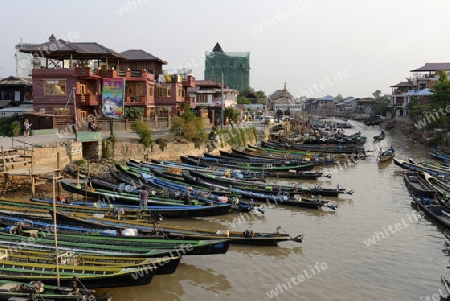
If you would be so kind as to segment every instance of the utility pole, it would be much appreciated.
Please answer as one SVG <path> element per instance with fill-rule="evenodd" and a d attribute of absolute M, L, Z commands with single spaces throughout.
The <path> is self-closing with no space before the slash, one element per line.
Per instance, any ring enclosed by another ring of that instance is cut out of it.
<path fill-rule="evenodd" d="M 223 73 L 222 71 L 221 82 L 221 130 L 223 130 L 224 120 L 224 78 Z"/>

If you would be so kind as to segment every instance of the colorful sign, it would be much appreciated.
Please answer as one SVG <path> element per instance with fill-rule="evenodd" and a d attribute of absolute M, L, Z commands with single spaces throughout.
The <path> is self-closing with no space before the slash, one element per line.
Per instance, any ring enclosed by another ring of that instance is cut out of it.
<path fill-rule="evenodd" d="M 103 78 L 102 101 L 102 114 L 109 117 L 114 118 L 122 118 L 124 111 L 124 103 L 123 99 L 124 97 L 125 79 L 121 79 Z"/>

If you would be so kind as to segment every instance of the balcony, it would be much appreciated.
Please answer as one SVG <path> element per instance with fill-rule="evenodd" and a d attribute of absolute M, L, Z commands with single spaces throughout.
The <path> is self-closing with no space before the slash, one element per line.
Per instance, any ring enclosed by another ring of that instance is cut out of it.
<path fill-rule="evenodd" d="M 125 105 L 131 106 L 144 105 L 146 104 L 146 96 L 134 96 L 126 95 L 125 98 Z"/>
<path fill-rule="evenodd" d="M 146 81 L 148 80 L 153 81 L 156 79 L 155 78 L 154 74 L 144 70 L 143 71 L 137 70 L 125 70 L 127 71 L 122 70 L 118 70 L 114 75 L 116 75 L 116 77 L 123 77 L 128 81 Z"/>
<path fill-rule="evenodd" d="M 95 95 L 91 94 L 76 94 L 76 99 L 77 105 L 82 106 L 95 106 L 99 105 L 99 103 Z"/>
<path fill-rule="evenodd" d="M 100 78 L 100 77 L 97 70 L 93 71 L 88 67 L 84 67 L 86 68 L 75 68 L 75 70 L 77 77 L 87 79 L 96 79 Z"/>

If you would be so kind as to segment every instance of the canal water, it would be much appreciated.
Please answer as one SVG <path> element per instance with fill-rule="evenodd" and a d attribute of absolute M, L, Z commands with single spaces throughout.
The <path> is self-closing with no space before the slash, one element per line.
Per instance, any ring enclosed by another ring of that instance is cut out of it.
<path fill-rule="evenodd" d="M 341 165 L 334 168 L 326 166 L 321 168 L 325 173 L 332 172 L 332 178 L 322 178 L 317 181 L 301 181 L 299 185 L 320 185 L 324 187 L 335 187 L 339 185 L 354 191 L 353 195 L 345 194 L 333 200 L 339 205 L 336 211 L 326 210 L 310 210 L 279 205 L 268 209 L 265 215 L 246 215 L 234 214 L 219 217 L 177 221 L 165 220 L 163 224 L 181 224 L 200 228 L 250 230 L 272 233 L 279 226 L 293 236 L 304 233 L 304 243 L 284 242 L 277 247 L 241 246 L 232 245 L 226 254 L 207 256 L 184 256 L 175 274 L 154 277 L 150 285 L 111 290 L 114 300 L 340 300 L 350 301 L 363 300 L 437 300 L 441 291 L 440 276 L 447 275 L 448 254 L 442 229 L 427 217 L 422 216 L 411 204 L 411 198 L 403 182 L 402 169 L 392 162 L 379 163 L 375 160 L 380 147 L 394 146 L 398 159 L 430 160 L 427 156 L 428 149 L 409 140 L 401 133 L 394 130 L 387 131 L 386 140 L 374 144 L 372 137 L 380 134 L 380 127 L 369 127 L 357 122 L 352 122 L 355 127 L 346 133 L 360 131 L 368 138 L 365 147 L 368 151 L 369 157 L 354 164 Z M 280 183 L 294 185 L 294 181 Z"/>

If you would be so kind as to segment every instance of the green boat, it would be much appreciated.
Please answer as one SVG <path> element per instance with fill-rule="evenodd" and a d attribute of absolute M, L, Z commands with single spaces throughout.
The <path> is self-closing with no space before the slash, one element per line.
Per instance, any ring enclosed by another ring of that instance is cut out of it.
<path fill-rule="evenodd" d="M 67 251 L 59 252 L 57 257 L 55 251 L 45 251 L 22 248 L 8 249 L 2 248 L 0 251 L 0 262 L 3 263 L 7 261 L 21 263 L 26 263 L 55 264 L 57 258 L 60 267 L 73 266 L 122 267 L 123 268 L 138 268 L 143 267 L 156 270 L 156 275 L 169 274 L 174 273 L 180 261 L 181 256 L 149 257 L 133 257 L 109 255 L 105 254 L 99 255 L 74 252 Z"/>
<path fill-rule="evenodd" d="M 68 287 L 54 286 L 45 284 L 41 281 L 32 281 L 27 283 L 8 280 L 0 280 L 0 300 L 11 301 L 17 300 L 18 301 L 33 301 L 37 300 L 44 301 L 87 301 L 91 300 L 102 301 L 108 301 L 112 300 L 111 295 L 109 292 L 100 295 L 96 295 L 94 290 L 82 288 L 78 288 L 78 279 L 74 279 L 72 287 Z"/>
<path fill-rule="evenodd" d="M 62 251 L 70 251 L 80 253 L 109 255 L 114 256 L 141 257 L 155 257 L 189 255 L 198 255 L 225 254 L 228 250 L 229 246 L 229 242 L 226 238 L 206 240 L 190 239 L 183 240 L 169 239 L 157 239 L 138 236 L 128 236 L 124 237 L 80 234 L 68 234 L 58 233 L 58 249 Z M 38 232 L 34 231 L 29 232 L 22 231 L 16 226 L 5 227 L 0 234 L 0 239 L 1 245 L 16 248 L 24 248 L 38 250 L 55 250 L 53 232 L 49 231 Z M 21 222 L 22 227 L 27 228 L 26 222 Z M 4 232 L 21 233 L 25 235 L 18 235 Z"/>
<path fill-rule="evenodd" d="M 120 287 L 142 285 L 148 285 L 157 271 L 144 267 L 136 267 L 126 268 L 122 267 L 86 266 L 61 266 L 57 271 L 56 264 L 26 263 L 21 263 L 5 260 L 0 260 L 0 280 L 8 280 L 28 282 L 38 279 L 46 283 L 53 285 L 57 285 L 57 278 L 59 278 L 61 286 L 69 286 L 72 282 L 74 276 L 86 287 L 93 288 L 105 288 Z"/>
<path fill-rule="evenodd" d="M 58 222 L 67 222 L 72 224 L 76 224 L 80 227 L 85 226 L 120 230 L 133 228 L 141 233 L 159 234 L 171 239 L 181 239 L 180 241 L 187 239 L 228 239 L 233 243 L 267 245 L 276 246 L 279 242 L 293 240 L 291 241 L 302 242 L 302 236 L 301 234 L 293 238 L 289 234 L 280 232 L 281 227 L 278 227 L 275 232 L 271 233 L 258 232 L 251 230 L 240 231 L 228 230 L 198 229 L 182 227 L 170 227 L 158 225 L 152 225 L 139 221 L 119 221 L 111 219 L 98 217 L 80 213 L 70 213 L 58 211 L 56 213 Z"/>

